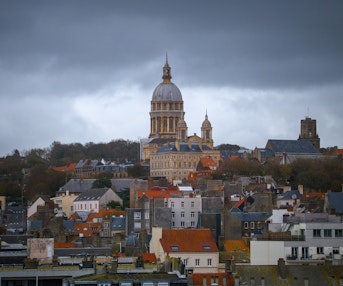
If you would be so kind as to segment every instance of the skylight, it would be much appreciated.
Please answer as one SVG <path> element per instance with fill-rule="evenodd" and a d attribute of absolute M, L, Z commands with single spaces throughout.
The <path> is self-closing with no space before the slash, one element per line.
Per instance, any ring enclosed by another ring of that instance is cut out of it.
<path fill-rule="evenodd" d="M 179 251 L 179 246 L 177 245 L 171 245 L 170 247 L 172 251 Z"/>
<path fill-rule="evenodd" d="M 203 245 L 202 248 L 203 246 L 203 250 L 211 250 L 212 249 L 210 245 Z"/>

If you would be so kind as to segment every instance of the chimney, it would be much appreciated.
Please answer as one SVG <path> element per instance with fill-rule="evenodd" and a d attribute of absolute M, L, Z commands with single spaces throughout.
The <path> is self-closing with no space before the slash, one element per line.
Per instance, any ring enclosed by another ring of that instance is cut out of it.
<path fill-rule="evenodd" d="M 279 258 L 278 261 L 278 266 L 279 274 L 281 278 L 282 279 L 286 279 L 286 269 L 285 260 L 283 258 Z"/>
<path fill-rule="evenodd" d="M 298 185 L 298 190 L 301 195 L 303 195 L 303 185 Z"/>

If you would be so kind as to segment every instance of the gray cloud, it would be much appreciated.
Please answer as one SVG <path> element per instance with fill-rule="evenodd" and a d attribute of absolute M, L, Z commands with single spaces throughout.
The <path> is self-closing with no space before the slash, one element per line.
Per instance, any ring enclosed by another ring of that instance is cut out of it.
<path fill-rule="evenodd" d="M 142 1 L 33 1 L 16 0 L 3 2 L 0 12 L 0 103 L 2 110 L 0 117 L 1 134 L 0 154 L 5 155 L 15 148 L 22 149 L 47 146 L 56 140 L 67 142 L 109 141 L 116 138 L 135 139 L 148 136 L 150 100 L 153 90 L 160 81 L 166 51 L 172 68 L 173 81 L 181 88 L 186 108 L 186 118 L 195 130 L 201 123 L 201 111 L 209 110 L 209 118 L 213 124 L 216 143 L 236 143 L 250 148 L 263 145 L 269 137 L 297 138 L 301 120 L 310 108 L 310 116 L 317 119 L 318 131 L 324 146 L 342 145 L 342 136 L 336 131 L 342 129 L 343 125 L 340 109 L 342 105 L 341 92 L 343 85 L 343 38 L 340 31 L 343 26 L 342 1 L 285 1 L 260 1 L 256 2 L 230 1 L 213 2 L 203 1 L 178 1 L 168 2 L 152 0 Z M 83 112 L 77 106 L 82 106 L 88 113 Z M 97 115 L 107 119 L 99 121 Z"/>

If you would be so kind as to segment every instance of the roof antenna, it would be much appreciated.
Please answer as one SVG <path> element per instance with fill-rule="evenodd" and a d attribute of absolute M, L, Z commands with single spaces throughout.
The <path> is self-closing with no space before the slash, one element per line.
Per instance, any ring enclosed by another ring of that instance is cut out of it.
<path fill-rule="evenodd" d="M 307 108 L 307 118 L 309 118 L 309 105 Z"/>

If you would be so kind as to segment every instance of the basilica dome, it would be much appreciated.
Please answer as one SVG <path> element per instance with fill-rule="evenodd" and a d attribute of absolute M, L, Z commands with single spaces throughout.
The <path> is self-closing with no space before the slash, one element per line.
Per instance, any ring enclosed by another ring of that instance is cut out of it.
<path fill-rule="evenodd" d="M 170 82 L 169 83 L 161 82 L 155 89 L 153 93 L 152 100 L 153 101 L 182 101 L 182 97 L 181 93 L 179 89 L 174 83 Z"/>

